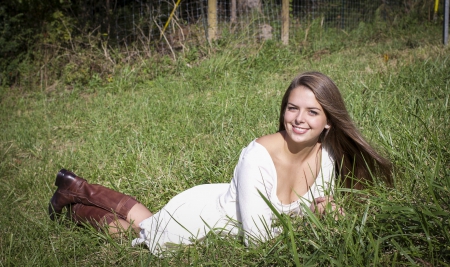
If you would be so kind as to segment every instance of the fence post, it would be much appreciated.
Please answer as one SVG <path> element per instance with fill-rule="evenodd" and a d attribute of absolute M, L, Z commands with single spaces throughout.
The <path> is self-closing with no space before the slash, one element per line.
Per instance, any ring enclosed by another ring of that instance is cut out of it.
<path fill-rule="evenodd" d="M 231 16 L 230 21 L 231 23 L 235 23 L 237 18 L 237 9 L 236 0 L 231 0 Z"/>
<path fill-rule="evenodd" d="M 216 40 L 217 26 L 217 0 L 208 0 L 208 41 Z"/>
<path fill-rule="evenodd" d="M 444 13 L 443 30 L 443 41 L 444 45 L 446 45 L 448 44 L 448 40 L 449 22 L 449 17 L 450 7 L 449 0 L 445 0 L 444 9 Z"/>
<path fill-rule="evenodd" d="M 281 36 L 282 44 L 287 45 L 289 42 L 289 0 L 282 0 L 282 17 Z"/>

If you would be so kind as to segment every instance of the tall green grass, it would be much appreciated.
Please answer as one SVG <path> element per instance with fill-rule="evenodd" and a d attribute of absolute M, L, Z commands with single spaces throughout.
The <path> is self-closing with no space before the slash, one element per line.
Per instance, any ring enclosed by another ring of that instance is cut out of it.
<path fill-rule="evenodd" d="M 160 68 L 149 59 L 138 66 L 124 67 L 110 79 L 94 78 L 88 86 L 58 87 L 54 90 L 23 90 L 12 88 L 1 88 L 0 177 L 0 266 L 190 265 L 285 266 L 304 265 L 308 266 L 425 265 L 448 266 L 450 257 L 449 210 L 450 206 L 449 101 L 450 84 L 449 50 L 440 45 L 439 27 L 431 25 L 415 25 L 413 30 L 383 32 L 382 28 L 361 25 L 367 28 L 348 33 L 312 32 L 301 48 L 294 45 L 284 47 L 274 42 L 243 47 L 232 41 L 214 45 L 208 56 L 194 61 L 180 56 L 176 62 L 160 67 L 168 70 L 149 79 L 145 78 L 146 68 Z M 165 258 L 156 258 L 143 247 L 129 247 L 133 236 L 111 237 L 88 228 L 77 227 L 67 220 L 51 221 L 47 215 L 48 201 L 55 190 L 54 179 L 59 168 L 68 168 L 93 183 L 99 183 L 136 197 L 153 211 L 157 211 L 174 195 L 197 184 L 229 181 L 241 150 L 253 139 L 276 131 L 281 97 L 293 77 L 304 70 L 319 70 L 334 79 L 344 96 L 349 111 L 364 135 L 394 163 L 395 188 L 386 188 L 381 181 L 361 192 L 349 194 L 337 189 L 336 200 L 346 209 L 346 216 L 336 221 L 333 216 L 317 217 L 313 214 L 300 218 L 280 217 L 280 223 L 291 229 L 278 237 L 257 247 L 246 248 L 236 238 L 211 235 L 191 246 L 174 247 Z M 367 30 L 366 38 L 360 36 Z"/>

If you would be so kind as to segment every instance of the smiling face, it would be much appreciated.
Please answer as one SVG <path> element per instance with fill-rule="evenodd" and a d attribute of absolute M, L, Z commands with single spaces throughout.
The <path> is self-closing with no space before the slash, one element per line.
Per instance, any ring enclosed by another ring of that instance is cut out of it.
<path fill-rule="evenodd" d="M 313 92 L 305 86 L 300 86 L 293 89 L 290 93 L 284 113 L 284 124 L 287 136 L 294 142 L 309 145 L 313 145 L 319 141 L 319 137 L 323 130 L 330 128 L 327 124 L 327 118 L 323 109 L 317 100 Z"/>

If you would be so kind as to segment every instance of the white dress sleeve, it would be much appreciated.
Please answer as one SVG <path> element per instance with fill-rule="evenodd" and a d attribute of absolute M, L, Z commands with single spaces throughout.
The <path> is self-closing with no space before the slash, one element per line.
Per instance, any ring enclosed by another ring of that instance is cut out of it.
<path fill-rule="evenodd" d="M 240 222 L 245 244 L 248 245 L 257 241 L 267 241 L 280 233 L 281 229 L 275 227 L 272 223 L 275 217 L 271 209 L 261 196 L 259 192 L 267 199 L 278 212 L 283 213 L 303 215 L 303 207 L 309 207 L 316 197 L 328 195 L 332 193 L 334 172 L 334 162 L 329 156 L 326 150 L 322 149 L 322 158 L 321 169 L 318 176 L 308 192 L 306 193 L 295 202 L 287 205 L 282 205 L 276 194 L 277 180 L 277 175 L 275 166 L 269 153 L 263 146 L 255 141 L 254 141 L 242 151 L 239 161 L 234 171 L 234 175 L 228 193 L 223 197 L 229 201 L 222 201 L 225 203 L 233 204 L 233 206 L 223 205 L 228 210 L 227 214 L 234 214 L 230 210 L 234 210 L 237 221 Z"/>
<path fill-rule="evenodd" d="M 249 147 L 243 151 L 240 157 L 239 162 L 235 169 L 233 181 L 233 186 L 236 190 L 236 200 L 237 218 L 242 224 L 245 244 L 253 243 L 252 240 L 256 240 L 265 241 L 272 238 L 272 211 L 258 192 L 259 191 L 270 201 L 273 188 L 276 181 L 276 172 L 269 154 L 261 145 L 254 142 L 253 147 Z"/>

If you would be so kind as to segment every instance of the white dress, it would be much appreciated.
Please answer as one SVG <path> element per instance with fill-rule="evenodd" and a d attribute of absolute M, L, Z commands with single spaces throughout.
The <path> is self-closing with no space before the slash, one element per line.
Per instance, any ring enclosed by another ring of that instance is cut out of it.
<path fill-rule="evenodd" d="M 140 223 L 140 237 L 133 240 L 133 246 L 145 243 L 152 253 L 157 255 L 172 244 L 189 244 L 204 237 L 212 230 L 216 233 L 222 235 L 227 234 L 236 235 L 244 233 L 244 240 L 247 245 L 250 240 L 259 240 L 263 241 L 271 238 L 279 233 L 279 229 L 272 226 L 272 222 L 275 217 L 270 208 L 259 194 L 258 190 L 265 196 L 280 213 L 303 215 L 303 207 L 309 207 L 314 199 L 321 196 L 330 195 L 333 186 L 334 168 L 334 162 L 329 156 L 326 150 L 322 149 L 321 169 L 318 176 L 308 192 L 293 203 L 286 205 L 281 203 L 276 195 L 277 189 L 277 176 L 275 167 L 268 151 L 260 144 L 254 140 L 242 151 L 231 182 L 219 184 L 205 184 L 193 187 L 175 196 L 158 212 Z"/>

